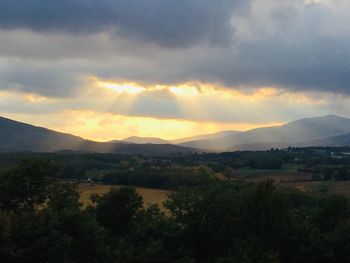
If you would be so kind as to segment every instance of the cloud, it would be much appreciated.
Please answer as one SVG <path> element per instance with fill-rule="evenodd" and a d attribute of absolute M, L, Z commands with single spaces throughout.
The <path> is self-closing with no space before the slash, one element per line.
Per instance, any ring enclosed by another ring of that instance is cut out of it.
<path fill-rule="evenodd" d="M 350 30 L 346 27 L 347 15 L 350 10 L 350 5 L 348 1 L 341 0 L 333 1 L 317 1 L 310 5 L 302 1 L 267 1 L 255 0 L 249 16 L 236 18 L 235 24 L 240 32 L 236 34 L 239 44 L 235 52 L 220 62 L 214 63 L 214 67 L 219 64 L 225 64 L 229 69 L 223 77 L 224 81 L 229 85 L 248 85 L 258 86 L 271 85 L 293 90 L 313 90 L 343 93 L 350 93 L 350 80 L 347 76 L 350 72 L 350 53 L 348 49 L 350 42 Z"/>
<path fill-rule="evenodd" d="M 173 85 L 190 82 L 197 83 L 213 83 L 219 86 L 247 92 L 267 86 L 276 88 L 292 93 L 304 90 L 317 93 L 322 97 L 323 92 L 350 95 L 350 51 L 350 29 L 347 25 L 350 2 L 346 0 L 322 1 L 287 0 L 260 0 L 244 1 L 220 0 L 216 1 L 202 0 L 128 0 L 102 1 L 82 0 L 45 1 L 33 0 L 0 0 L 0 89 L 34 93 L 50 97 L 71 98 L 77 101 L 86 88 L 85 78 L 96 77 L 107 81 L 122 80 L 148 85 L 156 84 Z M 283 111 L 278 120 L 301 117 L 303 113 L 341 111 L 333 103 L 331 107 L 323 105 L 311 108 L 304 105 L 297 105 L 293 102 L 287 105 L 272 96 L 266 107 L 252 106 L 244 100 L 234 111 L 227 111 L 227 106 L 220 108 L 222 104 L 231 105 L 235 100 L 221 102 L 217 96 L 209 99 L 216 101 L 216 105 L 198 103 L 201 108 L 208 107 L 208 114 L 214 114 L 210 120 L 237 121 L 240 108 L 249 112 L 240 119 L 259 111 L 257 118 L 275 111 Z M 128 113 L 135 115 L 148 115 L 172 118 L 195 115 L 191 109 L 180 108 L 167 93 L 157 94 L 141 94 Z M 122 96 L 111 107 L 121 114 Z M 94 97 L 90 107 L 96 102 Z M 196 115 L 198 119 L 206 117 Z M 343 113 L 348 109 L 344 106 Z M 187 100 L 180 98 L 179 102 Z"/>
<path fill-rule="evenodd" d="M 61 63 L 37 63 L 29 61 L 16 61 L 11 60 L 0 63 L 0 70 L 1 74 L 0 79 L 0 86 L 2 90 L 20 91 L 30 93 L 38 94 L 50 97 L 67 97 L 72 96 L 87 83 L 83 76 L 78 72 L 76 67 L 67 63 L 59 64 Z"/>
<path fill-rule="evenodd" d="M 303 92 L 286 92 L 271 88 L 265 88 L 252 92 L 242 92 L 238 90 L 226 89 L 219 87 L 199 87 L 202 91 L 194 95 L 178 94 L 172 95 L 171 90 L 168 95 L 159 94 L 160 90 L 151 89 L 138 94 L 122 93 L 95 86 L 90 88 L 83 93 L 76 97 L 56 98 L 48 98 L 28 93 L 8 91 L 0 92 L 0 112 L 10 114 L 18 114 L 23 113 L 29 116 L 48 114 L 49 113 L 53 115 L 68 111 L 92 111 L 102 115 L 106 114 L 119 115 L 131 117 L 151 117 L 159 120 L 172 119 L 180 119 L 195 122 L 219 123 L 223 124 L 248 123 L 259 125 L 274 122 L 285 122 L 309 116 L 324 115 L 331 113 L 348 116 L 350 101 L 350 97 L 337 95 L 329 93 Z M 163 93 L 167 91 L 170 87 L 163 87 Z"/>
<path fill-rule="evenodd" d="M 13 29 L 22 28 L 42 32 L 63 32 L 88 34 L 108 30 L 112 31 L 119 35 L 130 36 L 168 46 L 187 46 L 204 40 L 214 43 L 226 43 L 230 38 L 231 32 L 230 21 L 232 13 L 241 6 L 245 6 L 250 1 L 242 0 L 221 0 L 215 1 L 205 0 L 104 0 L 30 0 L 0 0 L 0 26 L 5 29 Z"/>

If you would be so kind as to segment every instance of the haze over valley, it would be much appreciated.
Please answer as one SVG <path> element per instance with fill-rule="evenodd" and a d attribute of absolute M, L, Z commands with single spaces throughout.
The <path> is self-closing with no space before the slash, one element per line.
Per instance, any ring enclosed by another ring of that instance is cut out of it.
<path fill-rule="evenodd" d="M 344 147 L 350 145 L 350 119 L 334 115 L 329 115 L 320 117 L 308 118 L 294 121 L 280 126 L 257 128 L 250 130 L 241 132 L 237 131 L 227 131 L 172 140 L 164 140 L 160 138 L 152 137 L 141 137 L 133 136 L 120 140 L 116 140 L 105 142 L 98 142 L 84 139 L 80 137 L 30 125 L 4 118 L 0 118 L 0 151 L 5 152 L 49 152 L 66 151 L 134 154 L 158 155 L 182 153 L 221 152 L 248 150 L 252 151 L 263 150 L 268 150 L 272 148 L 304 147 L 321 146 L 333 146 Z"/>

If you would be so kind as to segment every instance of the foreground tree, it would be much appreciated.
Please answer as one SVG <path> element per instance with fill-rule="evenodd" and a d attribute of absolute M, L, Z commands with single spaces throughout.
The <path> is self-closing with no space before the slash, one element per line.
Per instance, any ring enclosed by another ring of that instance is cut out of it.
<path fill-rule="evenodd" d="M 136 216 L 137 212 L 143 207 L 143 201 L 141 196 L 136 192 L 135 188 L 129 187 L 124 187 L 120 188 L 115 188 L 111 189 L 108 193 L 102 196 L 92 196 L 92 201 L 97 204 L 95 209 L 97 221 L 104 227 L 110 231 L 112 235 L 119 236 L 125 234 L 128 230 Z"/>
<path fill-rule="evenodd" d="M 0 201 L 1 206 L 0 215 L 0 244 L 1 262 L 108 262 L 109 250 L 106 244 L 106 235 L 104 230 L 89 213 L 83 211 L 79 202 L 79 193 L 77 189 L 77 185 L 62 183 L 54 180 L 50 162 L 33 159 L 22 161 L 18 168 L 0 177 L 0 184 L 2 189 Z"/>
<path fill-rule="evenodd" d="M 51 161 L 33 158 L 29 158 L 23 160 L 18 167 L 10 171 L 0 175 L 1 184 L 0 185 L 0 208 L 6 210 L 31 209 L 37 208 L 45 202 L 48 194 L 49 187 L 55 180 L 55 168 Z"/>

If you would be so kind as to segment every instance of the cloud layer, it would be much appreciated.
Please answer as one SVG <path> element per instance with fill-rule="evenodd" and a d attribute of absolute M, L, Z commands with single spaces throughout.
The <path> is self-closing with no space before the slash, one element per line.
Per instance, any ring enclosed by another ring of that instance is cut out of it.
<path fill-rule="evenodd" d="M 196 43 L 201 40 L 209 40 L 213 42 L 226 42 L 231 30 L 229 21 L 235 9 L 250 1 L 234 0 L 220 0 L 216 1 L 206 0 L 107 0 L 45 0 L 22 0 L 18 1 L 6 0 L 0 0 L 0 27 L 7 29 L 23 28 L 41 32 L 95 33 L 106 30 L 110 30 L 119 35 L 131 36 L 168 46 L 184 46 Z"/>
<path fill-rule="evenodd" d="M 33 82 L 32 78 L 37 78 L 35 69 L 40 67 L 27 60 L 28 56 L 38 64 L 44 60 L 56 59 L 61 60 L 61 64 L 68 64 L 75 67 L 73 77 L 71 67 L 66 74 L 50 64 L 42 75 L 42 84 L 38 83 L 38 92 L 42 93 L 44 85 L 54 95 L 63 93 L 54 90 L 60 88 L 58 84 L 48 85 L 46 79 L 66 79 L 72 81 L 70 86 L 73 90 L 79 83 L 78 79 L 88 74 L 102 77 L 161 83 L 176 83 L 195 80 L 207 82 L 219 82 L 227 86 L 242 87 L 276 86 L 297 90 L 316 90 L 349 93 L 350 52 L 347 50 L 350 43 L 350 31 L 346 25 L 350 4 L 345 0 L 330 1 L 274 0 L 233 1 L 229 0 L 212 1 L 206 0 L 100 0 L 27 1 L 0 0 L 0 17 L 1 39 L 0 56 L 21 59 L 21 78 L 31 86 Z M 14 72 L 4 70 L 2 81 L 12 83 Z M 102 64 L 107 57 L 109 67 Z M 11 67 L 11 61 L 3 61 Z M 25 67 L 32 68 L 26 72 L 23 71 Z"/>
<path fill-rule="evenodd" d="M 245 119 L 254 122 L 261 120 L 268 122 L 288 120 L 308 115 L 316 115 L 330 112 L 346 115 L 349 110 L 347 104 L 350 93 L 350 30 L 348 26 L 349 0 L 283 0 L 128 0 L 0 0 L 0 91 L 17 94 L 44 96 L 57 102 L 19 105 L 6 103 L 0 104 L 0 110 L 9 112 L 32 111 L 36 113 L 69 110 L 88 110 L 134 116 L 151 116 L 155 118 L 176 118 L 200 121 L 241 122 Z M 314 100 L 320 99 L 326 101 L 322 106 L 291 102 L 283 104 L 285 97 L 273 94 L 263 103 L 253 105 L 246 96 L 243 100 L 232 99 L 227 100 L 215 95 L 190 101 L 183 97 L 169 96 L 168 92 L 147 92 L 138 96 L 131 104 L 124 96 L 119 96 L 107 109 L 103 109 L 105 97 L 94 94 L 90 102 L 87 98 L 92 78 L 97 78 L 104 81 L 133 82 L 146 87 L 158 85 L 179 85 L 185 83 L 204 85 L 209 83 L 219 89 L 227 88 L 237 92 L 251 94 L 264 87 L 271 87 L 290 97 L 306 92 Z M 200 108 L 202 112 L 197 113 L 193 108 Z M 228 110 L 234 102 L 235 106 Z"/>

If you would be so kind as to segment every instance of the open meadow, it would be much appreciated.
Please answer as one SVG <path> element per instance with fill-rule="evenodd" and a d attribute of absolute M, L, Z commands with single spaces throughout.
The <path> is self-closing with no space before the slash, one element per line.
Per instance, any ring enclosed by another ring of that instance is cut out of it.
<path fill-rule="evenodd" d="M 325 194 L 330 194 L 343 195 L 350 196 L 350 182 L 348 181 L 306 181 L 304 182 L 289 182 L 281 183 L 282 186 L 287 187 L 293 188 L 299 190 L 303 192 L 307 192 Z"/>
<path fill-rule="evenodd" d="M 80 199 L 83 204 L 84 208 L 85 207 L 91 204 L 90 196 L 94 194 L 102 195 L 106 193 L 113 187 L 117 187 L 119 186 L 111 185 L 106 185 L 87 183 L 79 183 Z M 145 205 L 150 204 L 157 204 L 161 206 L 162 206 L 162 204 L 166 199 L 170 191 L 157 189 L 144 188 L 140 187 L 136 187 L 137 192 L 142 196 L 144 201 Z"/>

